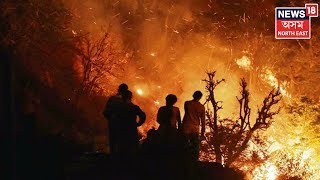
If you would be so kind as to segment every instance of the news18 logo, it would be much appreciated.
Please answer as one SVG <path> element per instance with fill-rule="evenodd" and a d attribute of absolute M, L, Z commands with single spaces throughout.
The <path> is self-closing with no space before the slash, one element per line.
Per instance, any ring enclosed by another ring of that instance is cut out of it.
<path fill-rule="evenodd" d="M 278 39 L 310 39 L 311 37 L 311 17 L 318 17 L 318 4 L 314 3 L 308 3 L 303 7 L 276 7 L 275 10 L 275 38 Z"/>

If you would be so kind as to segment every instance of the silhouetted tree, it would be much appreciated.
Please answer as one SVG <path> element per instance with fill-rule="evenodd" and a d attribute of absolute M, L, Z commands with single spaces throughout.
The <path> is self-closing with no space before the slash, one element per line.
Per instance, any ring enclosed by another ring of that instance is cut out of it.
<path fill-rule="evenodd" d="M 74 16 L 71 9 L 67 8 L 65 1 L 59 0 L 52 1 L 32 0 L 19 0 L 15 1 L 5 0 L 0 3 L 0 17 L 3 31 L 0 32 L 0 42 L 5 46 L 10 47 L 14 51 L 12 59 L 13 66 L 17 78 L 23 79 L 23 81 L 16 81 L 17 84 L 30 84 L 40 89 L 41 109 L 44 109 L 46 113 L 41 113 L 41 126 L 53 128 L 56 127 L 63 127 L 62 134 L 73 139 L 82 139 L 89 134 L 86 128 L 94 125 L 87 125 L 92 122 L 103 121 L 103 118 L 97 115 L 102 113 L 98 110 L 99 104 L 94 98 L 98 99 L 97 95 L 88 97 L 94 93 L 101 95 L 98 84 L 108 84 L 107 80 L 102 83 L 100 81 L 105 78 L 106 73 L 112 74 L 116 73 L 114 69 L 115 64 L 123 62 L 124 58 L 113 58 L 118 54 L 110 40 L 111 39 L 106 32 L 102 37 L 95 34 L 90 34 L 85 31 L 81 31 L 75 27 L 79 16 Z M 76 105 L 81 95 L 83 104 L 91 104 L 81 109 Z M 75 71 L 76 63 L 80 64 L 80 71 Z M 96 102 L 97 104 L 92 105 L 92 101 Z M 47 108 L 52 110 L 47 112 Z"/>
<path fill-rule="evenodd" d="M 206 82 L 206 89 L 208 93 L 207 102 L 210 103 L 212 110 L 206 110 L 207 123 L 209 126 L 211 131 L 207 140 L 207 141 L 214 153 L 216 162 L 222 163 L 229 166 L 237 160 L 246 149 L 250 140 L 254 137 L 254 133 L 260 130 L 268 128 L 271 125 L 273 116 L 279 113 L 280 109 L 272 110 L 272 107 L 278 103 L 281 99 L 280 89 L 273 89 L 264 100 L 262 106 L 258 109 L 257 116 L 253 124 L 250 120 L 251 113 L 251 109 L 249 106 L 249 92 L 247 88 L 247 84 L 245 80 L 241 78 L 240 85 L 241 89 L 240 92 L 241 96 L 237 98 L 239 105 L 239 117 L 237 120 L 227 119 L 219 119 L 218 112 L 222 107 L 222 101 L 218 101 L 215 96 L 215 88 L 225 80 L 215 80 L 215 71 L 207 73 L 207 79 L 203 80 Z"/>
<path fill-rule="evenodd" d="M 214 79 L 216 71 L 212 72 L 207 72 L 208 79 L 205 79 L 206 85 L 206 89 L 209 94 L 206 102 L 210 102 L 212 105 L 213 115 L 208 109 L 206 112 L 207 119 L 209 122 L 209 126 L 211 129 L 213 133 L 212 143 L 209 144 L 213 145 L 213 147 L 216 157 L 216 162 L 222 163 L 222 154 L 220 146 L 221 146 L 221 134 L 219 133 L 218 118 L 218 112 L 221 108 L 222 110 L 222 104 L 221 106 L 222 101 L 217 101 L 215 95 L 215 88 L 221 83 L 225 81 L 224 79 L 220 80 L 216 80 Z"/>
<path fill-rule="evenodd" d="M 104 33 L 104 35 L 100 37 L 96 40 L 92 40 L 89 35 L 84 35 L 79 43 L 79 47 L 80 48 L 76 49 L 80 62 L 82 70 L 81 75 L 80 85 L 76 93 L 76 101 L 77 103 L 82 95 L 91 95 L 94 91 L 98 91 L 100 87 L 99 82 L 104 76 L 107 72 L 112 75 L 111 71 L 114 66 L 122 61 L 116 56 L 120 53 L 117 53 L 115 49 L 114 49 L 109 37 L 109 33 Z"/>

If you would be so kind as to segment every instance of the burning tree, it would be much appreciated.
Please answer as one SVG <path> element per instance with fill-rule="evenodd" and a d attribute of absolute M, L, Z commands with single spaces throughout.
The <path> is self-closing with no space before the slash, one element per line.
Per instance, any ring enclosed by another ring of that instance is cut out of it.
<path fill-rule="evenodd" d="M 206 73 L 208 78 L 204 80 L 206 83 L 206 88 L 208 95 L 206 102 L 211 104 L 212 110 L 208 109 L 206 112 L 207 124 L 210 128 L 210 132 L 206 134 L 208 135 L 207 142 L 210 148 L 214 153 L 215 157 L 215 161 L 230 166 L 243 155 L 243 152 L 247 149 L 249 142 L 254 140 L 261 143 L 261 138 L 255 135 L 257 131 L 267 129 L 271 125 L 273 116 L 279 113 L 280 109 L 272 110 L 272 109 L 281 99 L 281 94 L 279 89 L 273 89 L 264 100 L 262 107 L 258 109 L 257 116 L 253 124 L 251 120 L 251 109 L 249 106 L 249 92 L 247 88 L 247 84 L 245 80 L 241 78 L 240 85 L 241 89 L 240 92 L 241 96 L 237 98 L 239 105 L 239 116 L 237 120 L 227 119 L 219 119 L 218 112 L 222 107 L 222 101 L 218 101 L 215 96 L 215 90 L 218 85 L 224 81 L 224 79 L 220 80 L 216 80 L 215 77 L 216 71 Z"/>
<path fill-rule="evenodd" d="M 115 50 L 114 46 L 111 41 L 108 33 L 106 32 L 100 37 L 96 40 L 92 40 L 89 35 L 84 35 L 79 42 L 79 48 L 76 49 L 77 55 L 78 55 L 81 72 L 81 76 L 79 88 L 76 92 L 76 98 L 75 100 L 78 104 L 79 98 L 84 95 L 87 96 L 99 91 L 103 90 L 101 86 L 102 83 L 101 80 L 105 79 L 106 75 L 113 76 L 115 77 L 114 71 L 114 67 L 123 64 L 124 62 L 122 57 L 120 57 L 121 54 L 116 50 Z"/>

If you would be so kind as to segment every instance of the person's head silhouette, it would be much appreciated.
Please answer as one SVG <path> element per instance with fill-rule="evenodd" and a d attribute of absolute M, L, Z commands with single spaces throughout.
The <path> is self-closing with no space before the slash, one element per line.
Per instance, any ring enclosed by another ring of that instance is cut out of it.
<path fill-rule="evenodd" d="M 127 90 L 123 92 L 122 95 L 124 101 L 127 102 L 131 102 L 132 98 L 132 96 L 133 96 L 131 91 Z"/>
<path fill-rule="evenodd" d="M 123 83 L 119 85 L 118 89 L 118 93 L 121 94 L 128 90 L 128 85 L 124 83 Z"/>
<path fill-rule="evenodd" d="M 177 102 L 177 98 L 176 95 L 172 94 L 170 94 L 166 96 L 166 105 L 168 106 L 172 106 Z"/>
<path fill-rule="evenodd" d="M 194 100 L 199 101 L 202 97 L 203 95 L 201 91 L 195 91 L 193 95 Z"/>

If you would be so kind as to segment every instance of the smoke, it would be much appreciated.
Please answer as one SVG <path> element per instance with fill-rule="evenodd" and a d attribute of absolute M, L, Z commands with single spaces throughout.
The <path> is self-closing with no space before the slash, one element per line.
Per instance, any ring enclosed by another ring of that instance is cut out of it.
<path fill-rule="evenodd" d="M 177 106 L 182 108 L 185 100 L 191 99 L 192 93 L 196 90 L 204 91 L 204 84 L 201 80 L 205 78 L 207 70 L 216 70 L 218 79 L 226 78 L 226 82 L 217 88 L 217 99 L 224 101 L 223 110 L 219 113 L 223 117 L 233 116 L 237 107 L 236 95 L 239 91 L 239 80 L 242 76 L 248 81 L 251 94 L 251 105 L 253 109 L 262 102 L 264 96 L 270 89 L 275 88 L 277 84 L 268 82 L 268 77 L 265 73 L 271 71 L 276 71 L 271 75 L 277 78 L 280 71 L 279 67 L 287 57 L 283 57 L 280 53 L 288 51 L 288 44 L 275 42 L 272 37 L 273 20 L 272 18 L 274 5 L 270 2 L 256 2 L 228 1 L 223 2 L 190 0 L 186 1 L 178 0 L 174 1 L 142 0 L 131 1 L 127 0 L 82 0 L 80 1 L 65 1 L 66 6 L 75 14 L 74 27 L 75 31 L 84 32 L 89 32 L 92 37 L 97 37 L 105 31 L 110 32 L 113 42 L 119 50 L 123 52 L 129 59 L 122 76 L 103 84 L 112 84 L 106 88 L 115 87 L 122 82 L 127 82 L 133 91 L 142 91 L 135 94 L 135 100 L 147 111 L 154 114 L 159 105 L 163 105 L 165 96 L 170 93 L 176 94 L 178 98 Z M 245 56 L 249 59 L 251 67 L 248 69 L 237 64 L 237 60 Z M 291 80 L 273 79 L 273 82 L 285 83 L 282 88 L 287 90 L 286 83 Z M 253 12 L 253 7 L 259 10 Z M 151 102 L 155 106 L 150 106 Z"/>

